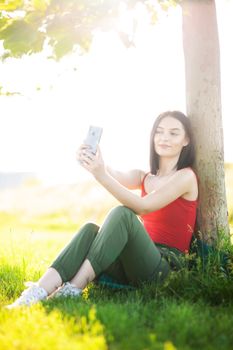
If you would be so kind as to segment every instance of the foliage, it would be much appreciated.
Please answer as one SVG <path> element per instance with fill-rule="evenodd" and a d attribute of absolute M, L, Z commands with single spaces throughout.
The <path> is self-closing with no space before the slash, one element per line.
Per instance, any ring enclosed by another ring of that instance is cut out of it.
<path fill-rule="evenodd" d="M 117 20 L 120 15 L 120 7 L 124 1 L 126 9 L 130 10 L 139 2 L 145 6 L 150 12 L 152 21 L 156 20 L 156 1 L 146 0 L 125 0 L 121 2 L 118 0 L 30 0 L 12 0 L 8 1 L 0 0 L 0 38 L 3 42 L 4 52 L 2 58 L 13 57 L 20 57 L 24 54 L 30 54 L 39 52 L 46 48 L 51 48 L 53 58 L 58 59 L 78 48 L 85 52 L 89 50 L 95 30 L 102 30 L 117 29 Z M 158 5 L 164 10 L 176 4 L 176 0 L 157 0 Z M 131 44 L 127 33 L 118 32 L 126 46 Z"/>
<path fill-rule="evenodd" d="M 93 350 L 106 350 L 107 348 L 106 341 L 104 337 L 102 324 L 96 318 L 96 312 L 95 308 L 91 308 L 87 317 L 83 316 L 70 317 L 68 318 L 63 316 L 59 311 L 55 310 L 48 314 L 45 311 L 42 307 L 36 306 L 33 310 L 33 314 L 28 310 L 24 310 L 22 313 L 14 312 L 11 319 L 7 313 L 2 313 L 0 320 L 1 329 L 0 340 L 0 344 L 1 348 L 6 350 L 17 349 L 31 349 L 33 344 L 33 349 L 37 350 L 54 349 L 65 349 L 69 343 L 69 349 L 80 350 L 85 348 Z"/>
<path fill-rule="evenodd" d="M 64 348 L 69 344 L 69 349 L 114 349 L 137 350 L 146 349 L 150 350 L 201 349 L 212 349 L 227 350 L 232 348 L 233 337 L 232 333 L 233 311 L 232 294 L 233 296 L 232 269 L 228 277 L 222 271 L 217 258 L 213 257 L 204 270 L 199 260 L 193 269 L 184 268 L 178 272 L 172 272 L 166 282 L 162 285 L 146 284 L 135 290 L 115 290 L 102 287 L 93 283 L 86 289 L 82 298 L 77 300 L 69 299 L 55 300 L 51 299 L 29 309 L 11 310 L 0 309 L 0 348 L 26 350 L 31 348 L 47 350 L 51 349 L 58 350 Z M 14 231 L 7 232 L 3 229 L 0 233 L 1 244 L 0 249 L 0 306 L 3 306 L 16 298 L 24 288 L 24 282 L 28 280 L 37 280 L 46 269 L 60 250 L 70 239 L 72 235 L 54 231 L 46 235 Z M 2 223 L 11 218 L 6 213 L 2 219 Z M 232 246 L 225 247 L 232 254 Z M 184 262 L 189 266 L 190 257 Z"/>

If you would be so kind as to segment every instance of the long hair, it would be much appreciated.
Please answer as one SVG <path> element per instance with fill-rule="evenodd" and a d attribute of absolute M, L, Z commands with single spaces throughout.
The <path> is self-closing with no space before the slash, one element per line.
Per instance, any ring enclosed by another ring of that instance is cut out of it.
<path fill-rule="evenodd" d="M 162 119 L 169 116 L 174 118 L 180 121 L 184 128 L 186 136 L 189 140 L 188 146 L 184 146 L 180 154 L 177 164 L 177 170 L 182 169 L 186 167 L 192 166 L 195 160 L 195 152 L 194 141 L 191 126 L 190 119 L 186 115 L 179 111 L 166 111 L 158 116 L 155 121 L 151 131 L 150 140 L 150 169 L 151 173 L 155 175 L 159 169 L 159 155 L 155 152 L 154 141 L 155 133 L 158 126 Z"/>

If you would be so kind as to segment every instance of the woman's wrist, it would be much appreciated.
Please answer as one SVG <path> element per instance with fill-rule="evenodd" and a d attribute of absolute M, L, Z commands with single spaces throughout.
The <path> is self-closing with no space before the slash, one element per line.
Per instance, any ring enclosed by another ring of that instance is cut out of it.
<path fill-rule="evenodd" d="M 106 170 L 104 166 L 103 170 L 102 168 L 101 171 L 97 171 L 96 173 L 93 173 L 94 177 L 97 181 L 101 183 L 105 181 L 109 175 Z"/>

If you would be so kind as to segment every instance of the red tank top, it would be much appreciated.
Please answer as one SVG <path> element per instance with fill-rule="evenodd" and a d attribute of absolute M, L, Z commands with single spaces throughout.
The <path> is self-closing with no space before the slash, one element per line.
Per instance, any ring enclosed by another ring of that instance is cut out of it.
<path fill-rule="evenodd" d="M 140 216 L 142 220 L 145 228 L 153 241 L 157 243 L 164 244 L 168 246 L 176 248 L 183 252 L 188 252 L 191 239 L 196 219 L 197 200 L 191 201 L 180 197 L 175 200 L 164 207 L 156 211 L 145 214 Z M 141 197 L 147 195 L 145 190 L 144 183 L 147 173 L 142 182 L 142 186 Z"/>

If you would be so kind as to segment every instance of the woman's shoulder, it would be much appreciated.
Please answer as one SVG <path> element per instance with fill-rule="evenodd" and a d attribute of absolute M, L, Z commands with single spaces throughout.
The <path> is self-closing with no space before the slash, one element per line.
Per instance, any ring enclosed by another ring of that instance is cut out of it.
<path fill-rule="evenodd" d="M 186 186 L 188 190 L 182 197 L 189 200 L 196 200 L 198 196 L 198 181 L 197 176 L 195 172 L 191 167 L 186 167 L 188 168 L 184 168 L 177 171 L 177 173 L 179 176 L 182 184 L 183 181 L 184 185 L 185 186 Z"/>
<path fill-rule="evenodd" d="M 129 170 L 129 174 L 133 177 L 137 177 L 139 179 L 140 183 L 144 180 L 144 178 L 150 173 L 140 169 L 134 169 L 130 171 Z"/>
<path fill-rule="evenodd" d="M 189 178 L 189 180 L 193 180 L 197 181 L 197 175 L 195 171 L 194 171 L 192 167 L 186 167 L 181 169 L 180 169 L 176 172 L 180 175 L 179 176 L 185 177 L 188 181 Z"/>

